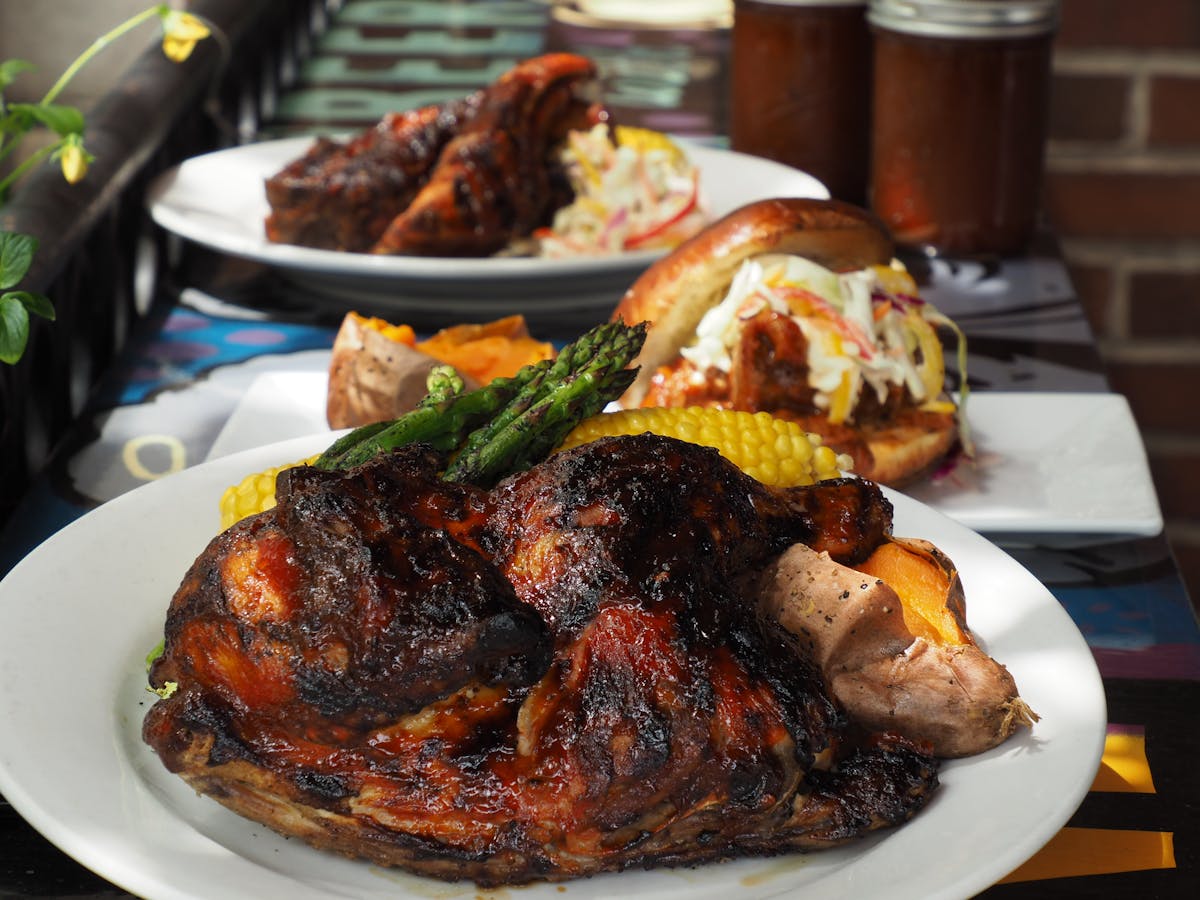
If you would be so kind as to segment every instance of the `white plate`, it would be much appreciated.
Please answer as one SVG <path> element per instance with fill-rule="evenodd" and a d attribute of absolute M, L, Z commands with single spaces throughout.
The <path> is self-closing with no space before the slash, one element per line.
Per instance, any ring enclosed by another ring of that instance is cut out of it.
<path fill-rule="evenodd" d="M 424 309 L 435 300 L 454 313 L 490 312 L 498 316 L 511 307 L 521 311 L 544 309 L 611 309 L 621 292 L 663 251 L 647 251 L 584 259 L 483 258 L 477 259 L 386 256 L 315 249 L 269 242 L 262 226 L 269 211 L 263 181 L 306 151 L 313 138 L 299 137 L 247 145 L 195 157 L 159 176 L 148 191 L 147 205 L 154 220 L 166 229 L 211 248 L 270 265 L 293 277 L 301 286 L 351 299 L 368 299 L 380 306 L 399 309 Z M 722 215 L 750 202 L 776 196 L 828 198 L 828 190 L 813 176 L 765 159 L 680 141 L 700 171 L 702 191 L 714 216 Z"/>
<path fill-rule="evenodd" d="M 905 493 L 977 531 L 995 536 L 1038 535 L 1158 535 L 1164 525 L 1141 437 L 1124 396 L 1105 393 L 1028 393 L 982 392 L 971 395 L 966 408 L 978 451 L 976 462 L 959 464 L 949 475 L 908 487 Z M 252 384 L 219 435 L 209 458 L 283 439 L 315 433 L 325 427 L 326 365 L 323 371 L 293 371 L 262 374 Z"/>
<path fill-rule="evenodd" d="M 238 817 L 193 791 L 166 771 L 140 739 L 140 723 L 153 697 L 145 692 L 144 655 L 160 640 L 166 607 L 185 570 L 218 528 L 217 497 L 245 474 L 317 452 L 330 438 L 317 435 L 225 457 L 124 494 L 69 525 L 20 562 L 0 586 L 0 792 L 29 822 L 72 857 L 128 890 L 146 898 L 360 897 L 474 900 L 483 894 L 471 884 L 445 884 L 323 854 Z M 931 538 L 953 557 L 964 581 L 970 622 L 992 654 L 1009 667 L 1026 699 L 1043 718 L 1035 727 L 987 753 L 943 766 L 942 787 L 927 808 L 905 826 L 838 850 L 674 871 L 631 872 L 521 890 L 529 900 L 590 900 L 594 898 L 765 898 L 803 890 L 809 900 L 853 895 L 926 900 L 969 897 L 999 879 L 1037 851 L 1065 823 L 1086 794 L 1100 760 L 1106 724 L 1104 691 L 1089 648 L 1063 608 L 1031 574 L 985 539 L 904 496 L 894 495 L 897 533 Z"/>
<path fill-rule="evenodd" d="M 1162 531 L 1163 522 L 1142 439 L 1125 396 L 1109 393 L 1030 393 L 980 392 L 968 397 L 967 415 L 977 447 L 976 462 L 959 464 L 948 476 L 909 487 L 906 493 L 972 528 L 992 535 L 1039 534 L 1089 534 L 1156 535 Z"/>

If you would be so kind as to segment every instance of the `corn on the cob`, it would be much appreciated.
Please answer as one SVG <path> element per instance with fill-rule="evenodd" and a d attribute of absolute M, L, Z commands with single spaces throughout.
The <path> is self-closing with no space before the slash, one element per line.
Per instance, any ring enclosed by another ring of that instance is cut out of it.
<path fill-rule="evenodd" d="M 567 449 L 603 437 L 650 432 L 716 448 L 723 456 L 760 481 L 775 486 L 797 486 L 840 476 L 849 463 L 795 423 L 773 417 L 766 413 L 751 413 L 696 407 L 680 408 L 649 408 L 599 414 L 586 419 L 570 432 L 558 449 Z M 243 518 L 271 508 L 275 505 L 275 484 L 278 474 L 293 465 L 314 463 L 318 457 L 314 456 L 297 463 L 286 464 L 252 474 L 225 491 L 220 502 L 221 528 L 225 529 Z"/>
<path fill-rule="evenodd" d="M 764 412 L 753 413 L 698 407 L 646 408 L 599 414 L 580 423 L 566 438 L 558 449 L 567 449 L 602 437 L 650 432 L 715 448 L 727 459 L 758 480 L 774 486 L 797 486 L 840 476 L 849 463 L 796 423 L 776 418 Z"/>
<path fill-rule="evenodd" d="M 224 530 L 244 518 L 271 508 L 275 505 L 275 489 L 277 474 L 296 465 L 311 464 L 318 458 L 313 456 L 299 462 L 281 465 L 246 476 L 237 484 L 226 489 L 220 500 L 221 530 Z"/>

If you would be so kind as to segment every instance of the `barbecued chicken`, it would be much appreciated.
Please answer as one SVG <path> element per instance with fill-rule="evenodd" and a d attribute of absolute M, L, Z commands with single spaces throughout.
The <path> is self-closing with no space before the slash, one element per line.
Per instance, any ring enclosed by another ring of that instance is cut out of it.
<path fill-rule="evenodd" d="M 585 97 L 597 78 L 594 63 L 581 56 L 556 52 L 519 63 L 491 85 L 462 99 L 388 116 L 375 127 L 345 143 L 319 138 L 306 154 L 265 182 L 271 211 L 265 225 L 269 240 L 321 248 L 383 254 L 455 256 L 488 256 L 550 221 L 555 211 L 572 200 L 572 191 L 556 152 L 570 129 L 585 130 L 608 118 L 605 109 Z"/>
<path fill-rule="evenodd" d="M 485 886 L 828 846 L 907 819 L 923 805 L 937 783 L 934 760 L 894 735 L 856 742 L 813 664 L 774 621 L 764 620 L 744 584 L 787 546 L 802 540 L 848 562 L 868 552 L 890 529 L 890 507 L 873 484 L 850 480 L 791 490 L 770 490 L 708 449 L 653 435 L 607 439 L 564 452 L 488 491 L 440 481 L 436 456 L 411 447 L 342 474 L 299 468 L 281 477 L 277 506 L 220 534 L 192 566 L 170 606 L 164 652 L 151 671 L 153 686 L 178 685 L 148 713 L 143 734 L 170 770 L 230 808 L 314 845 L 444 878 L 470 878 Z"/>
<path fill-rule="evenodd" d="M 424 184 L 443 149 L 457 131 L 474 116 L 485 98 L 483 90 L 464 98 L 385 116 L 378 124 L 345 142 L 319 136 L 306 153 L 266 180 L 266 197 L 271 210 L 265 222 L 266 237 L 271 241 L 332 250 L 368 252 L 393 219 L 407 207 Z"/>

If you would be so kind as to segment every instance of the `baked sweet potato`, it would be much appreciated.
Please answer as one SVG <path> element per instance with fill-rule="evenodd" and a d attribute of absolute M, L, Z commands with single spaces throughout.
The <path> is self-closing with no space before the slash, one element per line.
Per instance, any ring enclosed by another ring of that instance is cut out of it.
<path fill-rule="evenodd" d="M 553 356 L 553 345 L 532 339 L 522 316 L 515 315 L 485 323 L 456 325 L 440 331 L 420 342 L 411 328 L 348 312 L 334 341 L 330 367 L 326 411 L 329 427 L 339 429 L 393 419 L 412 409 L 425 396 L 427 375 L 434 366 L 448 363 L 462 376 L 467 389 L 474 389 L 498 377 L 509 377 L 523 366 Z"/>
<path fill-rule="evenodd" d="M 326 401 L 326 417 L 331 429 L 342 429 L 396 418 L 414 407 L 426 395 L 426 379 L 431 369 L 440 364 L 437 359 L 416 349 L 411 329 L 406 330 L 350 312 L 345 316 L 334 341 L 331 358 Z"/>
<path fill-rule="evenodd" d="M 1037 717 L 1020 696 L 1010 672 L 980 649 L 966 623 L 964 589 L 951 560 L 927 541 L 893 538 L 878 547 L 866 561 L 851 569 L 804 545 L 791 546 L 766 572 L 760 585 L 761 607 L 810 651 L 825 675 L 831 691 L 854 721 L 870 731 L 895 731 L 914 740 L 928 742 L 938 757 L 966 757 L 998 745 L 1022 726 L 1031 725 Z"/>

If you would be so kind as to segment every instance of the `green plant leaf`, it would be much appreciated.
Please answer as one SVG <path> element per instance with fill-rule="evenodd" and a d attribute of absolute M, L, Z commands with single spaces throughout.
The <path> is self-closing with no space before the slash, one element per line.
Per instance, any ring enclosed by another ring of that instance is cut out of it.
<path fill-rule="evenodd" d="M 32 104 L 28 106 L 29 113 L 34 119 L 61 136 L 82 133 L 85 123 L 84 116 L 78 108 L 71 106 L 56 104 Z"/>
<path fill-rule="evenodd" d="M 0 362 L 15 364 L 23 354 L 29 337 L 29 313 L 20 299 L 11 294 L 0 295 Z"/>
<path fill-rule="evenodd" d="M 8 104 L 5 108 L 5 114 L 0 120 L 0 128 L 4 133 L 19 136 L 23 135 L 33 129 L 36 123 L 31 113 L 32 104 Z"/>
<path fill-rule="evenodd" d="M 35 65 L 25 60 L 17 59 L 6 60 L 0 61 L 0 92 L 15 81 L 17 76 L 22 72 L 36 69 Z"/>
<path fill-rule="evenodd" d="M 56 312 L 49 298 L 41 294 L 25 291 L 11 291 L 2 296 L 16 298 L 30 314 L 34 314 L 52 321 L 56 319 Z"/>
<path fill-rule="evenodd" d="M 28 271 L 38 246 L 36 239 L 30 236 L 13 232 L 0 232 L 0 290 L 7 290 L 18 284 Z"/>

